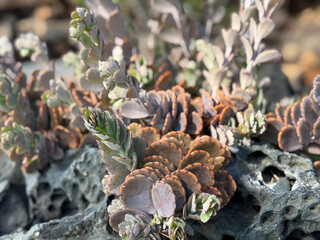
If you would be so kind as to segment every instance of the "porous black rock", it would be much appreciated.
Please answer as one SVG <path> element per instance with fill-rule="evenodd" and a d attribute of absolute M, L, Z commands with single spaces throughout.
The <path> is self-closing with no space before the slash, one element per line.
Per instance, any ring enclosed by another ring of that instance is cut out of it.
<path fill-rule="evenodd" d="M 320 239 L 320 185 L 315 174 L 314 168 L 311 160 L 293 154 L 285 153 L 267 145 L 255 145 L 249 148 L 241 148 L 239 152 L 231 161 L 228 167 L 228 170 L 237 183 L 237 190 L 235 196 L 227 206 L 220 211 L 209 223 L 205 225 L 206 229 L 196 224 L 192 226 L 203 235 L 204 239 L 215 240 L 226 239 L 247 240 L 288 239 Z"/>

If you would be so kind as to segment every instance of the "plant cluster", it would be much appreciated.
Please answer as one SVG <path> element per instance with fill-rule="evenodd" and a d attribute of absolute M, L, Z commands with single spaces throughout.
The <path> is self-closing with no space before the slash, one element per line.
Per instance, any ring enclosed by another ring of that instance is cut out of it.
<path fill-rule="evenodd" d="M 0 38 L 0 83 L 1 149 L 9 150 L 10 159 L 23 159 L 23 167 L 26 172 L 44 169 L 51 160 L 61 160 L 65 150 L 97 141 L 100 148 L 107 172 L 102 182 L 104 192 L 108 195 L 113 194 L 117 197 L 108 208 L 110 225 L 124 239 L 186 239 L 187 234 L 193 235 L 193 231 L 187 221 L 194 219 L 205 223 L 230 201 L 236 191 L 236 184 L 226 168 L 232 153 L 238 151 L 238 146 L 249 145 L 257 139 L 277 144 L 285 151 L 305 150 L 313 154 L 319 154 L 319 96 L 320 78 L 316 78 L 311 94 L 291 106 L 284 108 L 277 104 L 275 112 L 266 114 L 266 101 L 263 96 L 263 85 L 268 79 L 259 80 L 259 65 L 281 59 L 277 50 L 266 49 L 263 41 L 272 31 L 275 24 L 271 18 L 283 1 L 255 0 L 240 0 L 239 12 L 231 15 L 231 28 L 219 30 L 214 27 L 224 18 L 225 6 L 219 1 L 206 1 L 204 15 L 199 14 L 201 10 L 192 10 L 180 1 L 162 0 L 151 0 L 150 18 L 147 22 L 150 29 L 146 53 L 139 50 L 138 37 L 134 35 L 134 26 L 122 14 L 119 7 L 110 0 L 87 0 L 88 8 L 77 8 L 71 15 L 70 38 L 79 43 L 79 53 L 70 52 L 63 57 L 65 63 L 73 66 L 78 82 L 65 81 L 55 75 L 53 62 L 49 60 L 46 45 L 32 34 L 22 35 L 14 44 L 22 57 L 29 57 L 41 68 L 33 71 L 31 81 L 22 72 L 22 64 L 15 61 L 12 46 L 6 38 Z"/>
<path fill-rule="evenodd" d="M 63 158 L 65 149 L 76 148 L 86 143 L 94 143 L 90 133 L 85 129 L 79 109 L 83 103 L 81 95 L 87 94 L 77 90 L 71 83 L 68 88 L 62 79 L 55 76 L 53 64 L 49 59 L 46 44 L 40 41 L 38 37 L 32 34 L 22 34 L 15 42 L 15 46 L 21 57 L 25 57 L 30 56 L 31 60 L 36 63 L 39 68 L 32 71 L 30 80 L 22 71 L 23 63 L 15 61 L 13 47 L 7 38 L 1 38 L 1 42 L 3 42 L 1 54 L 0 82 L 1 88 L 0 92 L 1 134 L 1 148 L 9 151 L 9 156 L 11 160 L 17 161 L 22 160 L 22 167 L 24 171 L 28 173 L 44 169 L 51 161 L 57 161 Z M 87 102 L 93 100 L 88 97 Z"/>
<path fill-rule="evenodd" d="M 147 237 L 149 233 L 155 236 L 168 235 L 172 239 L 184 239 L 187 231 L 186 226 L 186 219 L 194 219 L 206 222 L 222 207 L 226 205 L 236 190 L 236 185 L 230 174 L 224 169 L 229 161 L 230 153 L 227 147 L 220 144 L 218 140 L 207 136 L 199 137 L 192 141 L 190 135 L 177 131 L 170 132 L 160 138 L 155 129 L 147 127 L 140 130 L 139 135 L 143 136 L 148 145 L 145 151 L 145 156 L 139 163 L 140 168 L 132 171 L 126 178 L 120 188 L 120 197 L 109 210 L 110 214 L 110 224 L 123 238 L 132 236 L 132 231 L 135 225 L 132 219 L 150 219 L 145 225 L 138 221 L 141 225 L 134 233 L 136 237 L 142 236 Z M 169 224 L 167 229 L 165 226 L 174 219 L 183 225 L 177 232 L 175 225 Z M 147 233 L 151 225 L 153 230 Z"/>
<path fill-rule="evenodd" d="M 239 14 L 232 14 L 232 28 L 222 31 L 224 46 L 212 45 L 210 30 L 206 41 L 191 33 L 186 33 L 188 24 L 192 22 L 184 12 L 179 1 L 152 1 L 155 17 L 160 17 L 160 22 L 151 21 L 151 30 L 152 49 L 157 54 L 149 61 L 142 54 L 134 54 L 138 46 L 120 45 L 130 41 L 124 37 L 128 32 L 120 35 L 112 31 L 112 17 L 122 19 L 119 9 L 97 1 L 105 12 L 100 11 L 89 1 L 90 10 L 78 8 L 72 15 L 70 36 L 82 43 L 83 47 L 79 55 L 82 62 L 80 81 L 81 86 L 100 93 L 103 105 L 108 111 L 88 107 L 82 110 L 86 127 L 96 138 L 101 149 L 108 173 L 102 181 L 105 193 L 120 196 L 109 207 L 110 225 L 124 239 L 161 239 L 166 236 L 171 239 L 184 239 L 187 233 L 192 234 L 192 230 L 187 223 L 187 219 L 196 219 L 206 223 L 222 207 L 226 205 L 233 195 L 236 188 L 235 182 L 225 168 L 228 163 L 230 156 L 228 145 L 233 149 L 239 145 L 249 145 L 252 139 L 259 137 L 266 130 L 265 105 L 256 81 L 257 65 L 279 59 L 279 53 L 274 50 L 266 50 L 261 41 L 269 35 L 274 27 L 271 17 L 280 4 L 269 7 L 269 1 L 241 1 Z M 171 49 L 172 54 L 166 60 L 172 68 L 162 64 L 155 64 L 161 57 L 161 46 Z M 108 23 L 106 31 L 96 20 L 94 14 L 103 15 Z M 111 32 L 111 38 L 118 44 L 112 45 L 112 51 L 106 47 L 110 40 L 110 36 L 104 36 L 103 32 Z M 155 39 L 157 35 L 165 41 L 159 42 Z M 179 59 L 171 57 L 180 52 Z M 258 15 L 255 21 L 254 15 L 256 8 Z M 187 77 L 183 81 L 179 82 L 181 76 Z M 205 23 L 211 25 L 216 19 Z M 150 90 L 150 83 L 154 83 L 154 87 Z M 201 81 L 201 77 L 205 77 L 207 81 Z M 125 23 L 120 21 L 120 25 L 124 27 Z"/>
<path fill-rule="evenodd" d="M 313 87 L 308 96 L 303 97 L 302 101 L 298 101 L 291 105 L 284 108 L 279 104 L 276 106 L 275 113 L 271 113 L 267 114 L 267 130 L 261 138 L 266 139 L 275 144 L 278 144 L 280 149 L 289 152 L 293 152 L 303 150 L 311 154 L 320 155 L 320 106 L 319 102 L 320 84 L 320 76 L 317 76 L 314 80 Z"/>

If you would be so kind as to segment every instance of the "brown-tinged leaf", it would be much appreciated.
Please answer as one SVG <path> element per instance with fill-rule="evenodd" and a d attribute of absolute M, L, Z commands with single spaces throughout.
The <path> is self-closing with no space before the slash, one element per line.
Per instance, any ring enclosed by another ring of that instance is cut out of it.
<path fill-rule="evenodd" d="M 289 106 L 285 109 L 284 114 L 284 124 L 287 125 L 293 125 L 293 122 L 291 118 L 292 107 L 294 106 L 291 106 L 293 105 Z"/>
<path fill-rule="evenodd" d="M 202 186 L 202 192 L 208 193 L 211 194 L 218 196 L 222 196 L 220 191 L 215 187 L 211 186 Z"/>
<path fill-rule="evenodd" d="M 230 99 L 234 102 L 235 106 L 241 111 L 245 109 L 248 105 L 248 104 L 244 99 L 239 96 L 234 95 L 230 95 Z"/>
<path fill-rule="evenodd" d="M 167 141 L 173 143 L 184 152 L 184 143 L 182 141 L 178 141 L 176 138 L 172 137 L 165 137 L 163 136 L 160 141 Z"/>
<path fill-rule="evenodd" d="M 166 71 L 160 75 L 157 79 L 155 83 L 155 85 L 154 89 L 157 91 L 166 89 L 169 85 L 172 78 L 172 72 L 170 71 Z"/>
<path fill-rule="evenodd" d="M 153 204 L 155 208 L 159 215 L 166 218 L 171 216 L 174 214 L 176 207 L 176 198 L 173 190 L 169 184 L 164 181 L 158 181 L 153 185 L 152 190 L 152 198 Z"/>
<path fill-rule="evenodd" d="M 146 157 L 141 161 L 140 166 L 141 167 L 142 167 L 146 164 L 150 162 L 157 162 L 162 164 L 168 168 L 170 172 L 171 171 L 174 171 L 175 169 L 174 165 L 167 160 L 167 159 L 160 156 L 153 155 L 153 156 Z"/>
<path fill-rule="evenodd" d="M 143 167 L 146 169 L 155 173 L 158 179 L 160 179 L 164 178 L 164 175 L 157 169 L 150 167 Z"/>
<path fill-rule="evenodd" d="M 132 171 L 129 175 L 127 175 L 126 179 L 127 179 L 134 176 L 138 175 L 142 175 L 146 177 L 150 177 L 151 178 L 155 181 L 159 180 L 159 179 L 155 173 L 155 172 L 145 168 L 141 168 L 143 169 L 136 169 Z"/>
<path fill-rule="evenodd" d="M 146 214 L 136 209 L 130 208 L 125 208 L 123 209 L 119 209 L 111 213 L 110 214 L 109 223 L 113 230 L 117 232 L 119 232 L 119 224 L 125 221 L 125 215 L 129 214 L 134 216 L 138 215 L 142 215 L 147 217 Z"/>
<path fill-rule="evenodd" d="M 175 144 L 166 141 L 163 141 L 159 142 L 155 142 L 148 147 L 145 152 L 146 157 L 156 155 L 161 156 L 167 159 L 176 167 L 180 166 L 179 165 L 179 163 L 183 156 L 182 154 L 182 150 L 178 148 Z"/>
<path fill-rule="evenodd" d="M 193 164 L 192 164 L 185 167 L 184 169 L 192 173 L 197 177 L 199 181 L 202 186 L 209 186 L 213 185 L 215 181 L 214 178 L 214 174 L 212 170 L 203 164 L 198 162 Z"/>
<path fill-rule="evenodd" d="M 85 145 L 91 145 L 95 147 L 98 147 L 97 140 L 89 131 L 88 133 L 84 134 L 81 138 L 80 142 L 79 147 L 81 147 Z"/>
<path fill-rule="evenodd" d="M 78 140 L 76 136 L 68 129 L 60 125 L 56 127 L 53 130 L 59 143 L 66 147 L 66 148 L 73 149 L 78 147 Z"/>
<path fill-rule="evenodd" d="M 171 90 L 167 90 L 166 93 L 167 95 L 170 99 L 170 109 L 173 120 L 174 119 L 178 116 L 177 115 L 178 111 L 177 98 L 173 91 Z"/>
<path fill-rule="evenodd" d="M 291 109 L 291 119 L 295 127 L 297 127 L 297 124 L 300 118 L 302 117 L 301 112 L 300 102 L 296 102 L 295 105 L 294 103 Z"/>
<path fill-rule="evenodd" d="M 308 124 L 304 119 L 305 118 L 300 118 L 298 122 L 297 123 L 297 130 L 296 130 L 300 143 L 306 146 L 309 145 L 310 142 L 312 137 L 311 132 L 312 130 Z"/>
<path fill-rule="evenodd" d="M 143 127 L 139 132 L 139 134 L 138 135 L 145 139 L 148 144 L 149 147 L 152 143 L 157 141 L 160 140 L 160 135 L 155 128 L 151 127 Z"/>
<path fill-rule="evenodd" d="M 220 114 L 219 120 L 219 124 L 222 125 L 227 125 L 227 124 L 231 117 L 233 117 L 235 115 L 231 107 L 230 106 L 226 106 L 222 111 Z"/>
<path fill-rule="evenodd" d="M 126 180 L 122 185 L 120 188 L 120 199 L 126 207 L 131 208 L 137 209 L 141 211 L 145 212 L 149 214 L 154 214 L 155 210 L 152 202 L 151 193 L 152 188 L 154 181 L 152 178 L 143 176 L 144 175 L 138 175 L 131 177 L 126 179 Z"/>
<path fill-rule="evenodd" d="M 153 127 L 159 131 L 161 131 L 163 127 L 164 122 L 162 118 L 162 108 L 158 108 L 157 112 L 156 113 L 155 115 L 154 113 L 152 124 Z"/>
<path fill-rule="evenodd" d="M 197 162 L 202 164 L 208 167 L 212 170 L 214 169 L 214 164 L 213 159 L 207 151 L 201 150 L 196 150 L 192 152 L 187 154 L 180 162 L 179 169 L 182 169 L 191 164 L 197 163 Z"/>
<path fill-rule="evenodd" d="M 39 109 L 38 110 L 37 126 L 38 130 L 46 130 L 50 128 L 49 115 L 48 105 L 43 102 L 38 102 L 38 104 L 37 104 Z"/>
<path fill-rule="evenodd" d="M 176 178 L 168 175 L 162 180 L 165 182 L 170 185 L 175 195 L 176 199 L 176 210 L 177 212 L 182 210 L 183 206 L 186 201 L 186 192 L 179 178 Z"/>
<path fill-rule="evenodd" d="M 194 141 L 191 145 L 189 152 L 190 153 L 196 150 L 203 150 L 208 152 L 212 158 L 214 158 L 220 156 L 224 156 L 224 155 L 226 151 L 224 147 L 222 146 L 218 140 L 210 137 L 206 137 L 204 136 Z"/>
<path fill-rule="evenodd" d="M 235 182 L 230 174 L 225 170 L 219 170 L 215 172 L 215 179 L 216 181 L 214 186 L 221 192 L 222 196 L 223 202 L 221 203 L 222 207 L 226 205 L 233 196 L 237 187 Z"/>
<path fill-rule="evenodd" d="M 172 173 L 172 175 L 176 175 L 179 179 L 183 185 L 184 188 L 186 192 L 186 197 L 188 198 L 195 192 L 200 192 L 201 190 L 201 185 L 199 182 L 198 178 L 192 173 L 186 170 L 182 169 L 183 170 L 178 170 Z"/>
<path fill-rule="evenodd" d="M 157 169 L 165 176 L 171 173 L 170 172 L 170 171 L 166 166 L 159 162 L 149 162 L 143 165 L 145 166 L 142 167 L 150 167 L 156 169 Z"/>
<path fill-rule="evenodd" d="M 49 70 L 41 70 L 38 74 L 37 79 L 38 77 L 39 84 L 41 89 L 44 90 L 49 90 L 50 88 L 50 80 L 54 79 L 54 72 Z"/>
<path fill-rule="evenodd" d="M 204 111 L 201 100 L 199 97 L 198 99 L 192 99 L 189 107 L 189 114 L 194 111 L 198 113 L 200 116 L 201 117 L 203 116 L 204 112 Z M 200 99 L 200 101 L 198 101 L 199 99 Z"/>
<path fill-rule="evenodd" d="M 279 147 L 283 150 L 287 152 L 293 152 L 299 150 L 301 150 L 303 147 L 299 140 L 296 130 L 292 125 L 287 125 L 283 127 L 279 133 L 278 137 L 278 141 Z"/>
<path fill-rule="evenodd" d="M 188 120 L 186 132 L 193 135 L 199 135 L 203 128 L 203 122 L 201 116 L 196 112 L 192 112 L 190 116 L 189 114 Z"/>
<path fill-rule="evenodd" d="M 313 135 L 317 138 L 319 138 L 320 136 L 320 117 L 318 117 L 318 118 L 314 125 L 313 126 Z"/>
<path fill-rule="evenodd" d="M 313 109 L 316 114 L 317 112 L 318 117 L 320 114 L 320 106 L 318 101 L 317 100 L 317 96 L 320 96 L 315 94 L 315 89 L 312 89 L 310 92 L 310 101 Z M 318 84 L 317 88 L 320 92 L 320 87 Z"/>
<path fill-rule="evenodd" d="M 181 112 L 176 120 L 175 131 L 182 131 L 182 132 L 186 131 L 187 127 L 187 118 L 184 112 Z"/>
<path fill-rule="evenodd" d="M 178 113 L 184 113 L 187 117 L 188 113 L 188 104 L 187 99 L 185 94 L 183 95 L 177 95 L 177 103 Z"/>
<path fill-rule="evenodd" d="M 148 90 L 146 104 L 147 108 L 150 113 L 151 114 L 155 114 L 158 110 L 161 105 L 161 96 L 157 94 L 157 92 L 153 90 L 149 91 Z"/>
<path fill-rule="evenodd" d="M 171 127 L 173 120 L 171 116 L 171 114 L 169 111 L 166 116 L 162 130 L 162 134 L 164 134 L 168 133 Z"/>
<path fill-rule="evenodd" d="M 273 117 L 269 117 L 271 118 L 267 118 L 267 122 L 266 131 L 260 136 L 261 141 L 272 143 L 272 144 L 277 145 L 278 143 L 277 138 L 278 140 L 278 135 L 284 125 L 283 126 L 283 122 Z"/>
<path fill-rule="evenodd" d="M 309 95 L 308 97 L 304 97 L 301 101 L 301 114 L 303 118 L 307 121 L 310 126 L 314 126 L 313 125 L 316 121 L 318 117 L 318 116 L 314 111 L 311 104 Z"/>
<path fill-rule="evenodd" d="M 186 154 L 191 144 L 192 139 L 191 138 L 189 135 L 181 131 L 172 131 L 162 137 L 163 138 L 176 138 L 179 142 L 182 141 L 184 146 L 182 149 L 184 155 L 185 154 Z"/>
<path fill-rule="evenodd" d="M 219 103 L 221 104 L 219 104 L 214 107 L 217 113 L 219 114 L 223 111 L 226 106 L 226 105 Z"/>

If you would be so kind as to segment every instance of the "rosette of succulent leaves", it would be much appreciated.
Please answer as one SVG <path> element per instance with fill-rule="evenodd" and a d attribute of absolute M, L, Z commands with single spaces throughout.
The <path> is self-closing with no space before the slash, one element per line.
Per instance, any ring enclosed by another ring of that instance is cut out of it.
<path fill-rule="evenodd" d="M 35 171 L 44 169 L 50 162 L 63 159 L 65 149 L 74 148 L 86 143 L 95 143 L 94 139 L 84 126 L 82 117 L 80 113 L 79 107 L 84 106 L 96 106 L 97 98 L 87 93 L 77 90 L 71 82 L 67 88 L 62 78 L 55 77 L 54 68 L 54 64 L 49 59 L 46 44 L 40 41 L 38 37 L 30 33 L 23 34 L 16 39 L 15 46 L 21 57 L 29 57 L 40 68 L 31 71 L 31 79 L 27 79 L 27 75 L 22 72 L 23 63 L 15 61 L 14 54 L 14 47 L 6 37 L 0 38 L 0 94 L 1 132 L 1 149 L 10 151 L 8 153 L 11 160 L 17 161 L 22 160 L 22 169 L 28 173 Z"/>
<path fill-rule="evenodd" d="M 320 90 L 320 76 L 317 76 L 314 80 L 313 87 L 308 95 L 293 104 L 283 108 L 280 104 L 276 104 L 275 113 L 267 113 L 267 130 L 261 137 L 262 140 L 270 142 L 274 144 L 278 144 L 279 148 L 288 152 L 292 152 L 303 151 L 312 155 L 320 155 L 320 104 L 319 100 Z"/>
<path fill-rule="evenodd" d="M 186 220 L 193 219 L 206 223 L 211 217 L 215 216 L 218 210 L 227 204 L 234 194 L 236 185 L 231 175 L 224 168 L 228 165 L 230 154 L 228 147 L 221 144 L 218 140 L 208 136 L 199 137 L 194 140 L 187 134 L 180 131 L 171 131 L 161 137 L 155 128 L 149 127 L 144 127 L 134 122 L 129 127 L 132 136 L 140 138 L 147 143 L 142 160 L 139 160 L 135 170 L 131 171 L 125 178 L 119 189 L 120 197 L 111 204 L 108 209 L 110 215 L 109 222 L 112 228 L 119 233 L 123 239 L 162 239 L 166 238 L 173 239 L 186 239 L 186 234 L 192 234 L 192 230 Z M 109 176 L 103 183 L 109 185 Z"/>

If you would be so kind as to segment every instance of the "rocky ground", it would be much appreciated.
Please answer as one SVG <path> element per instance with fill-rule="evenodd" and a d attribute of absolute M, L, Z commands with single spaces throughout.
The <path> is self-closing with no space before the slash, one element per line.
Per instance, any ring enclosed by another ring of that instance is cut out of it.
<path fill-rule="evenodd" d="M 249 148 L 242 148 L 231 161 L 228 169 L 236 181 L 238 188 L 234 197 L 224 209 L 220 210 L 217 216 L 204 226 L 195 223 L 191 223 L 196 235 L 188 239 L 199 239 L 218 240 L 235 239 L 239 240 L 262 239 L 320 239 L 320 184 L 310 160 L 293 154 L 284 153 L 267 145 L 255 145 Z M 53 165 L 43 174 L 23 175 L 27 189 L 17 183 L 16 168 L 2 153 L 1 163 L 0 200 L 0 224 L 1 234 L 12 233 L 1 237 L 0 240 L 49 239 L 118 239 L 120 238 L 107 227 L 108 218 L 107 209 L 108 198 L 101 191 L 100 179 L 104 173 L 99 150 L 95 148 L 87 147 L 77 150 L 70 150 L 64 160 Z"/>

